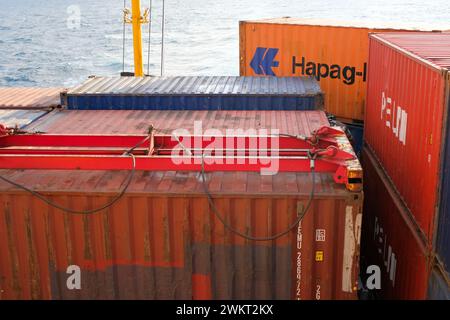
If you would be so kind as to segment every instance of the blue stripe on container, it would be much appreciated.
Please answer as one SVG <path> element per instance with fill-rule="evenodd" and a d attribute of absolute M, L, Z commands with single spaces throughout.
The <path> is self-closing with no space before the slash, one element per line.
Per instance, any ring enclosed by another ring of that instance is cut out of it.
<path fill-rule="evenodd" d="M 447 124 L 446 141 L 444 159 L 442 166 L 442 182 L 441 203 L 439 213 L 436 242 L 436 251 L 441 261 L 442 261 L 447 272 L 450 276 L 450 125 Z M 449 103 L 447 110 L 450 110 L 450 98 Z"/>
<path fill-rule="evenodd" d="M 68 109 L 91 110 L 313 110 L 322 107 L 322 94 L 318 83 L 314 78 L 288 77 L 284 78 L 268 77 L 178 77 L 164 78 L 94 78 L 67 93 Z"/>

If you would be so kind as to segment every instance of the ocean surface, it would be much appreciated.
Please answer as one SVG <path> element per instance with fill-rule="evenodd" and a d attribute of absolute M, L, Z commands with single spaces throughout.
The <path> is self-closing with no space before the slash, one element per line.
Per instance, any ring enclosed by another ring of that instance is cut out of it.
<path fill-rule="evenodd" d="M 59 86 L 70 87 L 83 81 L 90 75 L 117 75 L 123 70 L 132 71 L 132 59 L 131 26 L 126 26 L 125 63 L 123 67 L 123 25 L 122 20 L 123 0 L 0 0 L 0 86 Z M 310 1 L 286 0 L 166 0 L 166 11 L 164 61 L 164 75 L 239 75 L 239 41 L 238 22 L 242 20 L 280 17 L 320 18 L 385 23 L 406 27 L 450 29 L 450 0 L 314 0 Z M 162 0 L 152 0 L 153 6 L 149 72 L 154 75 L 160 75 L 161 48 Z M 149 27 L 143 28 L 145 71 L 147 66 Z M 149 0 L 142 0 L 142 7 L 149 7 Z"/>

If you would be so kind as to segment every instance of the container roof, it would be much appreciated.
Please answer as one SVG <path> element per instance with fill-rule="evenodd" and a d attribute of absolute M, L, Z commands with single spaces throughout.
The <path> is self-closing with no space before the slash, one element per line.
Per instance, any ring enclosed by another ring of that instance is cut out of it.
<path fill-rule="evenodd" d="M 96 195 L 103 194 L 115 195 L 121 190 L 129 172 L 121 171 L 40 170 L 0 170 L 0 175 L 5 177 L 17 183 L 43 193 L 73 193 L 82 194 L 91 193 Z M 251 195 L 276 196 L 288 195 L 293 196 L 308 196 L 311 191 L 311 176 L 307 173 L 281 172 L 273 176 L 263 176 L 256 172 L 216 172 L 205 174 L 210 192 L 217 195 L 233 195 L 237 197 L 247 197 Z M 132 182 L 127 190 L 127 194 L 153 194 L 157 196 L 163 194 L 204 196 L 204 190 L 200 174 L 195 172 L 155 171 L 136 171 Z M 315 178 L 315 197 L 328 197 L 347 198 L 349 194 L 344 185 L 337 185 L 330 174 L 318 172 Z M 0 192 L 8 192 L 13 193 L 22 191 L 0 180 Z"/>
<path fill-rule="evenodd" d="M 0 89 L 0 109 L 46 109 L 60 106 L 60 92 L 64 90 L 63 88 L 27 88 L 5 87 Z"/>
<path fill-rule="evenodd" d="M 407 52 L 416 58 L 433 66 L 438 68 L 449 69 L 450 67 L 450 33 L 423 33 L 415 32 L 413 33 L 388 33 L 371 35 L 375 38 L 403 52 Z"/>
<path fill-rule="evenodd" d="M 189 95 L 269 95 L 316 95 L 320 93 L 320 87 L 317 81 L 311 77 L 249 77 L 227 76 L 181 76 L 178 77 L 93 77 L 82 84 L 68 91 L 67 95 L 97 95 L 101 94 L 116 95 Z"/>
<path fill-rule="evenodd" d="M 325 113 L 321 111 L 206 111 L 180 110 L 156 110 L 152 111 L 140 110 L 55 110 L 48 115 L 36 121 L 26 128 L 30 131 L 38 131 L 53 134 L 146 134 L 150 125 L 165 134 L 171 134 L 174 129 L 185 129 L 193 133 L 195 121 L 202 121 L 203 130 L 212 128 L 221 130 L 230 129 L 279 129 L 281 133 L 310 135 L 313 130 L 329 124 Z"/>
<path fill-rule="evenodd" d="M 418 25 L 406 22 L 390 22 L 359 20 L 349 20 L 327 19 L 306 18 L 284 17 L 264 19 L 241 21 L 245 23 L 261 23 L 274 24 L 297 25 L 325 26 L 338 27 L 345 27 L 362 28 L 375 29 L 408 30 L 427 31 L 450 30 L 450 24 L 445 24 L 447 25 L 432 23 L 434 24 L 426 24 L 422 23 Z"/>

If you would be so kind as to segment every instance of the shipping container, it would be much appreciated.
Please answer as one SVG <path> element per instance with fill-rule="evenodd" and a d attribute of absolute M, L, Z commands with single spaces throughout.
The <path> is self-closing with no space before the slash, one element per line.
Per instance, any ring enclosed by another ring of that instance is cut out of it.
<path fill-rule="evenodd" d="M 325 107 L 326 111 L 336 116 L 352 120 L 363 120 L 366 97 L 367 64 L 368 54 L 368 35 L 372 32 L 399 31 L 386 25 L 375 26 L 357 22 L 333 21 L 322 19 L 277 18 L 252 21 L 244 21 L 240 23 L 240 76 L 268 75 L 285 76 L 306 76 L 311 75 L 316 77 L 325 95 Z"/>
<path fill-rule="evenodd" d="M 60 107 L 60 93 L 65 90 L 62 88 L 30 88 L 4 87 L 0 89 L 0 109 L 50 109 Z"/>
<path fill-rule="evenodd" d="M 449 173 L 447 155 L 450 151 L 448 136 L 449 77 L 450 57 L 450 34 L 395 33 L 371 35 L 370 40 L 370 48 L 368 82 L 368 92 L 364 139 L 379 161 L 427 238 L 430 248 L 433 244 L 448 267 L 449 259 L 449 207 L 446 200 L 450 197 L 448 185 Z M 438 211 L 440 216 L 439 223 L 439 234 L 435 233 Z M 418 189 L 423 191 L 418 197 Z"/>
<path fill-rule="evenodd" d="M 450 280 L 445 275 L 441 266 L 436 265 L 433 269 L 430 277 L 428 291 L 428 300 L 450 300 Z"/>
<path fill-rule="evenodd" d="M 211 111 L 171 110 L 156 110 L 149 112 L 141 110 L 62 110 L 55 111 L 28 126 L 27 131 L 37 131 L 52 134 L 141 134 L 145 133 L 151 124 L 159 133 L 170 134 L 177 129 L 183 129 L 198 135 L 204 134 L 207 129 L 219 129 L 224 135 L 227 129 L 256 130 L 255 135 L 261 129 L 277 129 L 282 133 L 307 136 L 314 130 L 329 124 L 327 117 L 323 112 L 311 111 L 304 112 L 294 111 Z"/>
<path fill-rule="evenodd" d="M 382 299 L 426 299 L 430 265 L 430 252 L 427 248 L 426 241 L 413 221 L 409 213 L 374 156 L 368 149 L 363 148 L 362 162 L 365 176 L 364 195 L 364 211 L 362 231 L 361 254 L 361 275 L 364 280 L 363 284 L 367 286 L 367 278 L 374 273 L 374 266 L 381 269 L 381 285 L 379 289 L 369 288 L 371 293 L 376 297 Z"/>
<path fill-rule="evenodd" d="M 156 110 L 160 109 L 167 110 L 314 110 L 323 108 L 323 98 L 318 82 L 312 77 L 302 79 L 287 77 L 282 78 L 264 77 L 234 77 L 195 76 L 191 77 L 146 77 L 142 78 L 126 77 L 95 77 L 62 95 L 62 101 L 70 109 L 85 109 L 92 110 L 97 109 Z"/>
<path fill-rule="evenodd" d="M 0 125 L 10 128 L 16 128 L 21 129 L 32 123 L 40 118 L 45 115 L 49 111 L 41 110 L 21 110 L 5 109 L 7 110 L 0 109 Z"/>
<path fill-rule="evenodd" d="M 362 152 L 363 146 L 363 136 L 364 128 L 363 124 L 353 123 L 344 123 L 344 124 L 349 131 L 350 132 L 351 142 L 357 156 L 360 157 Z"/>
<path fill-rule="evenodd" d="M 348 191 L 345 186 L 336 184 L 331 173 L 318 172 L 313 176 L 307 172 L 281 172 L 273 176 L 263 176 L 256 172 L 214 172 L 206 174 L 206 182 L 217 211 L 209 205 L 199 173 L 176 171 L 137 171 L 124 196 L 113 206 L 95 215 L 70 215 L 3 181 L 0 185 L 0 299 L 319 299 L 357 299 L 359 252 L 363 193 Z M 169 133 L 178 128 L 194 128 L 194 120 L 204 120 L 205 127 L 223 130 L 227 128 L 278 128 L 285 133 L 310 135 L 312 131 L 329 124 L 324 112 L 283 111 L 140 111 L 60 110 L 50 114 L 26 128 L 31 131 L 44 131 L 50 134 L 103 133 L 125 134 L 146 132 L 149 122 Z M 128 171 L 0 170 L 0 175 L 39 192 L 55 203 L 77 210 L 100 207 L 114 197 L 123 189 Z M 250 241 L 229 231 L 217 216 L 221 214 L 232 227 L 243 233 L 264 237 L 286 230 L 307 205 L 314 185 L 312 205 L 303 219 L 290 233 L 273 241 Z M 81 290 L 72 279 L 74 274 L 80 275 Z"/>

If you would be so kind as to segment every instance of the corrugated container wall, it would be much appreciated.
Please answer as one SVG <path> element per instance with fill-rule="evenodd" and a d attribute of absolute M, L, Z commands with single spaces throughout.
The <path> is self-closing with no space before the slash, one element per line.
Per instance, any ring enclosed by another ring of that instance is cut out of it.
<path fill-rule="evenodd" d="M 60 106 L 60 93 L 65 90 L 62 88 L 29 88 L 5 87 L 0 89 L 0 109 L 48 109 L 55 108 Z"/>
<path fill-rule="evenodd" d="M 140 78 L 128 77 L 114 78 L 95 77 L 62 95 L 62 102 L 70 109 L 76 109 L 99 110 L 103 109 L 140 110 L 312 110 L 323 109 L 323 97 L 318 83 L 313 77 L 301 79 L 292 78 L 256 77 L 229 77 L 211 76 L 205 77 L 194 76 L 190 77 L 148 77 Z"/>
<path fill-rule="evenodd" d="M 317 173 L 315 198 L 311 209 L 299 226 L 287 235 L 275 241 L 260 242 L 248 241 L 228 231 L 211 211 L 196 173 L 168 172 L 138 172 L 126 196 L 114 206 L 96 215 L 68 215 L 47 205 L 28 193 L 20 192 L 1 182 L 0 187 L 0 253 L 0 299 L 266 299 L 356 299 L 359 267 L 359 249 L 362 197 L 336 187 L 330 175 Z M 268 179 L 257 174 L 233 173 L 208 173 L 208 182 L 217 207 L 234 228 L 245 233 L 250 232 L 258 238 L 285 231 L 308 201 L 312 178 L 307 174 L 281 174 Z M 42 192 L 53 201 L 76 210 L 84 210 L 100 206 L 116 195 L 127 172 L 22 171 L 2 171 L 2 175 Z M 73 264 L 81 269 L 81 290 L 72 290 L 67 286 L 68 271 Z"/>
<path fill-rule="evenodd" d="M 124 197 L 115 205 L 95 215 L 70 215 L 49 206 L 32 195 L 0 182 L 0 299 L 192 299 L 357 299 L 362 208 L 362 193 L 354 193 L 335 183 L 332 174 L 319 172 L 315 176 L 315 191 L 311 208 L 301 222 L 287 235 L 274 241 L 249 241 L 227 230 L 210 208 L 201 180 L 196 172 L 161 172 L 137 171 Z M 50 133 L 144 134 L 150 122 L 169 133 L 176 128 L 192 128 L 195 120 L 202 119 L 207 128 L 281 128 L 284 132 L 295 135 L 306 135 L 328 123 L 324 112 L 276 111 L 141 111 L 63 110 L 52 112 L 27 128 Z M 312 190 L 312 174 L 281 172 L 273 176 L 263 176 L 256 172 L 215 172 L 206 174 L 206 181 L 218 210 L 235 229 L 259 237 L 271 235 L 285 230 L 306 206 Z M 42 193 L 52 201 L 75 210 L 97 208 L 109 201 L 120 191 L 129 172 L 25 170 L 1 170 L 0 175 Z M 81 277 L 81 290 L 69 290 L 67 281 L 78 265 Z"/>
<path fill-rule="evenodd" d="M 396 31 L 385 27 L 375 28 L 358 24 L 323 20 L 284 18 L 253 21 L 245 21 L 240 23 L 240 74 L 244 76 L 265 75 L 288 76 L 297 76 L 314 75 L 319 82 L 325 95 L 325 110 L 336 116 L 347 119 L 363 120 L 366 97 L 367 64 L 368 52 L 368 36 L 370 32 Z"/>
<path fill-rule="evenodd" d="M 441 194 L 441 199 L 438 222 L 436 240 L 436 248 L 440 261 L 444 266 L 448 278 L 450 278 L 450 126 L 449 122 L 450 102 L 450 74 L 449 72 L 447 83 L 447 100 L 446 105 L 447 117 L 446 128 L 444 134 L 446 138 L 444 155 L 443 156 L 443 163 L 441 167 L 441 177 L 442 181 Z"/>
<path fill-rule="evenodd" d="M 438 238 L 445 242 L 449 232 L 448 226 L 449 208 L 444 200 L 444 206 L 440 205 L 441 176 L 447 183 L 450 173 L 447 162 L 443 162 L 445 154 L 444 150 L 449 141 L 444 130 L 447 126 L 448 86 L 448 68 L 450 64 L 450 34 L 397 33 L 374 35 L 370 36 L 370 46 L 367 105 L 364 137 L 368 145 L 376 156 L 426 237 L 430 248 L 434 243 L 437 213 L 440 209 L 441 220 Z M 443 259 L 448 261 L 448 242 L 438 244 L 438 254 L 443 254 Z M 442 199 L 448 199 L 450 191 L 447 187 L 442 190 Z"/>
<path fill-rule="evenodd" d="M 440 268 L 436 267 L 432 271 L 429 282 L 428 293 L 428 299 L 433 300 L 450 300 L 450 283 L 445 277 Z"/>
<path fill-rule="evenodd" d="M 363 149 L 363 165 L 365 176 L 365 188 L 364 211 L 361 248 L 361 276 L 365 278 L 374 272 L 368 266 L 379 266 L 382 274 L 381 289 L 371 291 L 380 299 L 426 299 L 430 260 L 424 239 L 420 238 L 419 234 L 410 219 L 407 210 L 391 185 L 383 171 L 369 150 Z"/>

